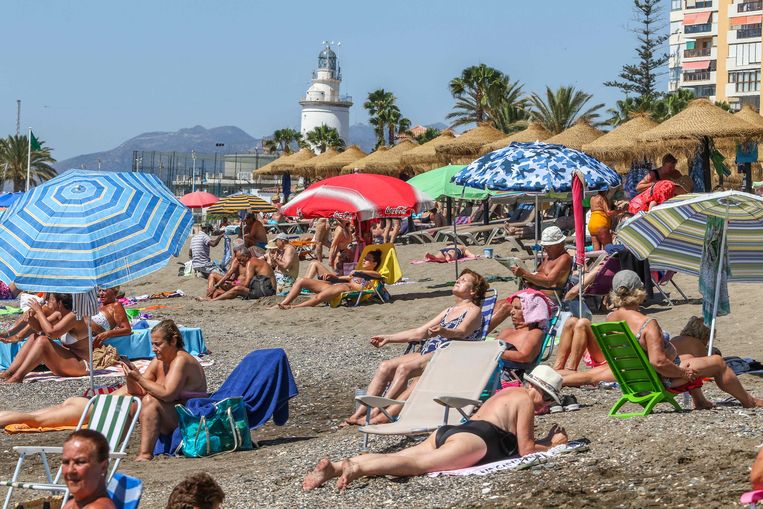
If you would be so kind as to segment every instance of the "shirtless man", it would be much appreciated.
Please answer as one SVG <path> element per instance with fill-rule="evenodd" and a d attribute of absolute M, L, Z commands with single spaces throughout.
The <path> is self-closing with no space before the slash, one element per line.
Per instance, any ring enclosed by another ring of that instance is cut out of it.
<path fill-rule="evenodd" d="M 397 476 L 414 476 L 437 471 L 458 469 L 495 462 L 515 456 L 545 451 L 552 447 L 566 443 L 568 439 L 564 429 L 554 423 L 545 438 L 536 439 L 534 433 L 534 413 L 553 401 L 560 403 L 561 377 L 547 366 L 540 366 L 525 376 L 525 386 L 505 389 L 488 399 L 471 420 L 458 426 L 443 426 L 418 445 L 390 454 L 366 454 L 334 462 L 324 457 L 304 480 L 302 489 L 306 491 L 317 488 L 333 478 L 338 478 L 336 485 L 342 491 L 354 480 L 364 476 L 392 475 Z"/>
<path fill-rule="evenodd" d="M 272 267 L 265 261 L 252 255 L 250 250 L 243 245 L 237 245 L 234 249 L 234 256 L 239 268 L 239 280 L 228 290 L 210 299 L 215 301 L 222 300 L 229 300 L 237 297 L 241 297 L 245 299 L 257 299 L 263 297 L 276 295 L 276 279 Z"/>
<path fill-rule="evenodd" d="M 268 241 L 267 236 L 267 232 L 264 226 L 257 218 L 256 214 L 249 212 L 245 218 L 244 223 L 243 236 L 246 247 L 256 247 L 264 249 Z"/>
<path fill-rule="evenodd" d="M 197 300 L 208 300 L 218 296 L 234 287 L 243 270 L 234 254 L 229 268 L 225 274 L 221 274 L 217 272 L 210 273 L 208 277 L 208 283 L 206 295 L 206 299 L 197 297 Z M 238 246 L 246 247 L 244 241 L 240 239 L 236 239 L 233 243 L 232 249 L 234 253 Z"/>
<path fill-rule="evenodd" d="M 516 265 L 511 267 L 512 273 L 526 282 L 528 287 L 539 290 L 552 299 L 556 301 L 555 289 L 563 288 L 569 277 L 572 267 L 573 259 L 566 251 L 564 245 L 565 237 L 561 230 L 554 225 L 543 230 L 540 244 L 545 252 L 545 256 L 535 272 L 531 272 L 524 268 Z M 494 329 L 501 323 L 510 316 L 511 308 L 511 303 L 506 300 L 497 302 L 491 321 L 490 330 Z"/>
<path fill-rule="evenodd" d="M 299 257 L 294 246 L 289 243 L 288 238 L 285 234 L 279 233 L 275 237 L 267 246 L 267 253 L 265 259 L 274 271 L 277 285 L 277 294 L 287 294 L 296 280 L 299 274 Z"/>
<path fill-rule="evenodd" d="M 648 189 L 651 185 L 660 180 L 670 180 L 677 182 L 682 175 L 676 168 L 677 160 L 672 154 L 666 154 L 662 159 L 662 166 L 654 170 L 650 170 L 647 174 L 636 186 L 636 191 L 640 193 Z"/>
<path fill-rule="evenodd" d="M 141 424 L 141 443 L 137 461 L 152 460 L 153 452 L 159 434 L 171 434 L 178 425 L 178 416 L 175 408 L 175 404 L 184 404 L 188 399 L 207 396 L 207 382 L 203 368 L 196 359 L 185 351 L 182 336 L 178 328 L 172 320 L 164 320 L 152 329 L 151 337 L 152 349 L 156 357 L 151 361 L 144 375 L 130 363 L 120 363 L 125 373 L 126 386 L 115 393 L 121 392 L 141 397 L 142 407 L 139 419 Z"/>

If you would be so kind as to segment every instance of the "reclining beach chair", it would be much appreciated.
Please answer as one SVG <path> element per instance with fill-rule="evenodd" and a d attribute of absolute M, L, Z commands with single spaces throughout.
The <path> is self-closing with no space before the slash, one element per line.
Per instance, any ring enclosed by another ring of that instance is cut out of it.
<path fill-rule="evenodd" d="M 90 399 L 76 427 L 78 431 L 87 422 L 87 428 L 98 431 L 106 437 L 110 448 L 110 458 L 114 460 L 106 482 L 110 481 L 126 454 L 128 444 L 141 410 L 141 401 L 139 397 L 131 396 L 98 395 Z M 41 490 L 64 493 L 64 502 L 68 497 L 68 489 L 61 479 L 63 468 L 59 468 L 54 478 L 51 474 L 47 455 L 54 454 L 62 454 L 63 447 L 31 446 L 17 446 L 12 449 L 20 455 L 11 481 L 0 481 L 0 486 L 9 487 L 2 509 L 8 509 L 14 488 L 23 489 Z M 38 454 L 43 465 L 47 483 L 41 482 L 24 482 L 18 480 L 26 456 Z M 130 417 L 130 410 L 133 403 L 137 405 L 134 415 Z M 92 416 L 87 419 L 92 410 Z"/>
<path fill-rule="evenodd" d="M 497 383 L 498 378 L 493 376 L 505 347 L 504 341 L 452 341 L 441 346 L 434 354 L 407 400 L 401 401 L 378 396 L 357 396 L 355 400 L 371 408 L 378 408 L 390 419 L 391 423 L 361 426 L 358 430 L 364 434 L 364 448 L 367 444 L 369 434 L 392 435 L 414 435 L 428 433 L 445 424 L 459 424 L 470 415 L 481 404 L 479 397 L 492 377 Z M 404 405 L 396 420 L 386 413 L 386 407 L 393 405 Z M 452 408 L 458 412 L 449 412 Z"/>
<path fill-rule="evenodd" d="M 363 301 L 376 297 L 380 303 L 389 302 L 390 298 L 384 284 L 393 284 L 402 278 L 402 270 L 393 244 L 390 243 L 386 244 L 374 244 L 366 245 L 360 255 L 356 267 L 357 271 L 361 269 L 363 260 L 369 251 L 381 250 L 382 254 L 382 260 L 381 264 L 377 270 L 381 275 L 383 279 L 371 278 L 370 276 L 357 272 L 357 276 L 362 278 L 367 281 L 374 280 L 374 284 L 368 289 L 357 291 L 343 292 L 329 303 L 332 308 L 340 306 L 343 302 L 350 303 L 354 306 L 358 306 Z"/>
<path fill-rule="evenodd" d="M 674 399 L 674 394 L 668 391 L 663 384 L 661 379 L 650 363 L 646 354 L 625 321 L 592 324 L 592 330 L 613 374 L 621 389 L 623 394 L 609 412 L 609 416 L 624 418 L 649 415 L 658 403 L 669 403 L 678 411 L 682 410 L 680 406 Z M 643 411 L 639 412 L 617 413 L 625 403 L 634 403 L 643 407 Z"/>
<path fill-rule="evenodd" d="M 677 272 L 668 270 L 663 272 L 655 271 L 651 271 L 651 274 L 653 286 L 665 299 L 670 307 L 673 307 L 674 303 L 662 287 L 667 285 L 670 282 L 683 298 L 686 303 L 688 303 L 688 298 L 682 290 L 673 279 Z"/>

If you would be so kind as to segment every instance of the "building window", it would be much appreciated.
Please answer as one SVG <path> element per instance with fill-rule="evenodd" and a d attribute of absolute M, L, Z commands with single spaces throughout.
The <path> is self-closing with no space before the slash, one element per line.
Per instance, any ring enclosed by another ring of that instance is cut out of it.
<path fill-rule="evenodd" d="M 755 92 L 760 90 L 761 69 L 760 70 L 736 71 L 729 72 L 728 79 L 729 83 L 734 83 L 735 85 L 736 92 Z"/>
<path fill-rule="evenodd" d="M 669 80 L 672 81 L 676 81 L 680 80 L 681 73 L 682 71 L 681 67 L 674 67 L 669 69 Z"/>
<path fill-rule="evenodd" d="M 732 59 L 733 57 L 735 66 L 747 66 L 751 64 L 761 63 L 761 42 L 756 42 L 754 43 L 730 44 L 728 57 Z"/>
<path fill-rule="evenodd" d="M 671 11 L 677 11 L 682 9 L 682 0 L 671 0 Z"/>

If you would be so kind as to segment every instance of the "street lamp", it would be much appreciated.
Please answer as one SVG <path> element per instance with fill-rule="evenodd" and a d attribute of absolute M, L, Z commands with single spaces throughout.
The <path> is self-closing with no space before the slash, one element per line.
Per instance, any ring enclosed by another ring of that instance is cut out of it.
<path fill-rule="evenodd" d="M 101 165 L 102 163 L 101 159 L 97 159 L 97 166 L 99 171 L 101 169 Z"/>
<path fill-rule="evenodd" d="M 192 150 L 192 159 L 193 163 L 192 170 L 192 192 L 195 192 L 195 188 L 196 168 L 196 155 L 195 151 Z"/>
<path fill-rule="evenodd" d="M 142 162 L 142 156 L 138 156 L 140 157 L 136 157 L 136 165 L 135 169 L 136 171 L 140 171 L 140 166 Z"/>

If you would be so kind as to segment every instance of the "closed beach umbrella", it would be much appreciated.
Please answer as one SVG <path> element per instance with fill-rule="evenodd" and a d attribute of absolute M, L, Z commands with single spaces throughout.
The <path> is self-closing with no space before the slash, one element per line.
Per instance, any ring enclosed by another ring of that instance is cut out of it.
<path fill-rule="evenodd" d="M 155 271 L 166 265 L 171 256 L 178 256 L 192 225 L 192 212 L 174 196 L 155 175 L 134 172 L 110 172 L 71 170 L 27 191 L 0 218 L 0 278 L 30 292 L 86 293 L 97 287 L 109 288 L 131 281 Z"/>
<path fill-rule="evenodd" d="M 212 206 L 220 200 L 214 195 L 210 193 L 201 191 L 197 191 L 195 192 L 189 193 L 180 198 L 180 202 L 187 206 L 189 208 L 204 208 Z"/>
<path fill-rule="evenodd" d="M 238 193 L 224 197 L 206 211 L 210 214 L 235 214 L 241 211 L 248 211 L 266 213 L 274 212 L 278 209 L 262 198 L 257 196 L 244 193 Z"/>
<path fill-rule="evenodd" d="M 651 267 L 678 271 L 701 277 L 706 240 L 707 224 L 717 218 L 722 221 L 720 251 L 716 258 L 719 264 L 713 302 L 713 317 L 711 327 L 711 348 L 714 334 L 716 312 L 720 295 L 721 274 L 727 271 L 727 281 L 732 282 L 763 282 L 763 198 L 734 190 L 710 194 L 689 194 L 674 198 L 626 224 L 619 232 L 618 239 L 641 259 L 649 258 Z"/>

